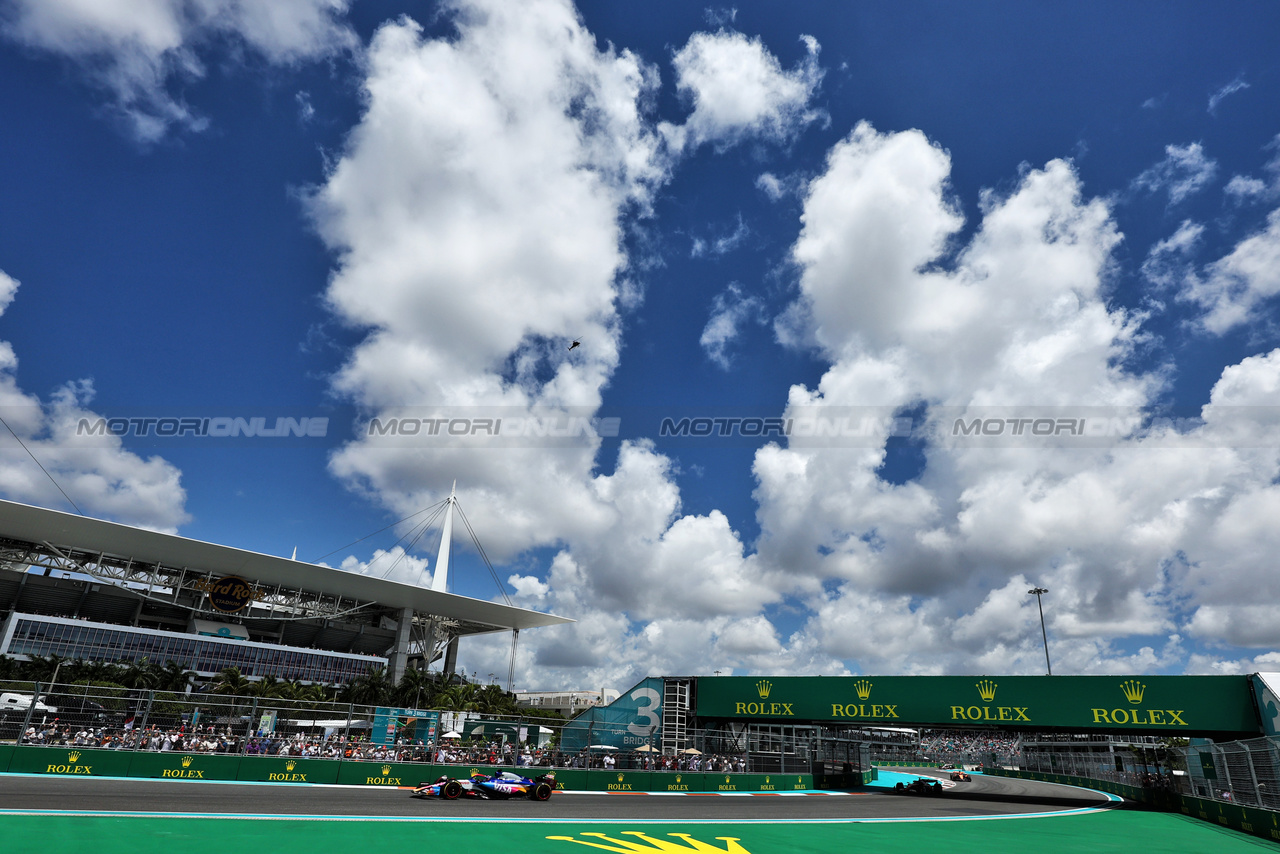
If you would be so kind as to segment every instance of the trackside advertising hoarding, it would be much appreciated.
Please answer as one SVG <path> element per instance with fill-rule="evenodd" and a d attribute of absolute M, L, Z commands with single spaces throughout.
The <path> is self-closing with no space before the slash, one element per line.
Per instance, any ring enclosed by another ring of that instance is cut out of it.
<path fill-rule="evenodd" d="M 990 727 L 1014 730 L 1055 729 L 1160 732 L 1172 735 L 1255 736 L 1260 732 L 1248 676 L 1005 676 L 705 677 L 698 680 L 696 715 L 703 719 L 755 719 L 838 722 L 870 726 Z"/>

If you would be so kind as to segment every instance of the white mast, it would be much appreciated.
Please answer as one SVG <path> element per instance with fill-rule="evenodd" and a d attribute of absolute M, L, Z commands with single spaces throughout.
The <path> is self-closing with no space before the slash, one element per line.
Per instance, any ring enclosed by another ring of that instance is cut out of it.
<path fill-rule="evenodd" d="M 446 592 L 447 585 L 454 510 L 456 503 L 456 480 L 455 480 L 449 497 L 442 529 L 441 540 L 435 568 L 430 589 L 435 591 Z"/>

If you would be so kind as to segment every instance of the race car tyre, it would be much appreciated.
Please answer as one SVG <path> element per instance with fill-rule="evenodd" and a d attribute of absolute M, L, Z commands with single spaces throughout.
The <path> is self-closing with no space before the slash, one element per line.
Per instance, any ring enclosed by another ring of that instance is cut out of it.
<path fill-rule="evenodd" d="M 934 784 L 928 788 L 930 788 L 930 794 L 934 796 L 940 795 L 942 791 L 942 786 L 939 784 Z"/>
<path fill-rule="evenodd" d="M 903 783 L 900 782 L 895 785 L 895 792 L 901 793 L 906 789 Z"/>
<path fill-rule="evenodd" d="M 552 796 L 552 788 L 547 782 L 541 782 L 534 786 L 530 795 L 531 799 L 537 801 L 546 801 Z"/>
<path fill-rule="evenodd" d="M 450 780 L 441 788 L 441 798 L 451 800 L 457 799 L 462 794 L 463 788 L 461 783 L 456 780 Z"/>

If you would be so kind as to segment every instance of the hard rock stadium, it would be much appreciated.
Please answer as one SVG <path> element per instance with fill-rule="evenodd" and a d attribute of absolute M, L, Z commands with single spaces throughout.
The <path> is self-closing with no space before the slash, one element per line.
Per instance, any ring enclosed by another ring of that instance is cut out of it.
<path fill-rule="evenodd" d="M 275 701 L 262 698 L 79 689 L 79 699 L 57 707 L 69 686 L 34 684 L 26 695 L 8 688 L 0 726 L 0 836 L 12 851 L 220 852 L 242 845 L 340 850 L 350 846 L 501 845 L 536 851 L 816 852 L 866 848 L 890 853 L 937 846 L 1033 846 L 1047 854 L 1062 851 L 1241 851 L 1261 845 L 1280 851 L 1280 673 L 1225 676 L 656 676 L 562 724 L 415 709 Z M 447 550 L 426 588 L 10 502 L 0 502 L 0 652 L 14 659 L 47 656 L 105 661 L 166 660 L 207 679 L 233 665 L 250 677 L 336 683 L 378 666 L 397 676 L 410 667 L 452 669 L 462 637 L 556 626 L 566 618 L 447 593 Z M 498 770 L 529 763 L 555 769 L 560 789 L 547 803 L 412 801 L 405 790 L 422 780 Z"/>

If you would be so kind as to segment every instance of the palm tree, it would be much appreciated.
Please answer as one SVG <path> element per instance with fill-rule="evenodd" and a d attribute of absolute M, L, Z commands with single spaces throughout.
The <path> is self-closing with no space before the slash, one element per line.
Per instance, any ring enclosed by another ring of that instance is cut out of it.
<path fill-rule="evenodd" d="M 476 705 L 479 712 L 492 715 L 508 714 L 514 712 L 514 703 L 497 684 L 490 684 L 477 692 Z"/>
<path fill-rule="evenodd" d="M 170 659 L 158 672 L 159 687 L 165 690 L 175 692 L 185 692 L 190 682 L 195 673 Z"/>
<path fill-rule="evenodd" d="M 215 678 L 210 686 L 209 691 L 214 694 L 234 696 L 247 696 L 253 691 L 253 682 L 242 675 L 238 667 L 228 667 L 221 671 Z"/>
<path fill-rule="evenodd" d="M 448 687 L 437 695 L 436 703 L 442 710 L 455 712 L 472 711 L 477 711 L 479 707 L 478 698 L 478 686 L 470 683 L 463 683 Z"/>
<path fill-rule="evenodd" d="M 342 698 L 347 702 L 360 705 L 388 705 L 394 691 L 385 667 L 371 667 L 366 673 L 356 678 L 346 686 L 342 693 Z"/>
<path fill-rule="evenodd" d="M 434 675 L 427 671 L 415 668 L 408 668 L 396 687 L 396 695 L 398 703 L 402 706 L 416 709 L 429 708 L 436 693 L 436 683 Z"/>
<path fill-rule="evenodd" d="M 126 687 L 133 689 L 155 689 L 160 683 L 159 668 L 152 664 L 147 657 L 143 657 L 140 661 L 128 663 L 120 677 L 120 682 Z"/>

